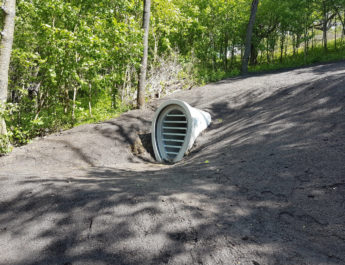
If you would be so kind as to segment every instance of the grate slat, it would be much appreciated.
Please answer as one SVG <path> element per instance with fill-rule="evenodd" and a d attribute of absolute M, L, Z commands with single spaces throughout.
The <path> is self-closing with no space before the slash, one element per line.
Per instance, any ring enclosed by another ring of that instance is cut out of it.
<path fill-rule="evenodd" d="M 186 134 L 176 133 L 164 133 L 163 131 L 163 135 L 176 136 L 186 136 Z M 165 139 L 167 139 L 166 137 Z"/>
<path fill-rule="evenodd" d="M 169 112 L 164 118 L 162 122 L 162 135 L 163 145 L 165 153 L 168 157 L 168 159 L 173 159 L 178 156 L 182 148 L 187 132 L 187 126 L 188 124 L 187 119 L 184 113 L 176 109 Z"/>
<path fill-rule="evenodd" d="M 165 152 L 168 154 L 178 155 L 180 153 L 178 152 Z"/>
<path fill-rule="evenodd" d="M 187 121 L 174 121 L 170 120 L 168 121 L 166 120 L 162 123 L 176 123 L 187 124 Z"/>
<path fill-rule="evenodd" d="M 178 130 L 187 130 L 187 128 L 183 127 L 167 127 L 163 126 L 163 129 L 167 129 Z"/>
<path fill-rule="evenodd" d="M 181 146 L 177 146 L 176 144 L 176 146 L 170 145 L 163 145 L 167 148 L 170 148 L 181 149 Z"/>
<path fill-rule="evenodd" d="M 163 141 L 168 142 L 173 142 L 184 143 L 184 140 L 172 139 L 163 139 Z"/>

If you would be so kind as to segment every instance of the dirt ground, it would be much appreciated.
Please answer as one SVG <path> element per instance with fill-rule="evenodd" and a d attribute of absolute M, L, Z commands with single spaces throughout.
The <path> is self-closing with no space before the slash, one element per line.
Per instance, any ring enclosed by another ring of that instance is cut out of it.
<path fill-rule="evenodd" d="M 118 118 L 102 123 L 82 126 L 35 141 L 29 145 L 16 149 L 8 156 L 0 158 L 0 265 L 55 264 L 61 265 L 114 264 L 223 264 L 263 265 L 345 264 L 345 61 L 288 71 L 234 78 L 187 91 L 178 92 L 168 97 L 185 100 L 193 106 L 212 113 L 213 123 L 198 139 L 190 155 L 176 165 L 162 165 L 155 163 L 150 153 L 150 129 L 153 112 L 166 98 L 152 103 L 145 111 L 131 111 Z"/>

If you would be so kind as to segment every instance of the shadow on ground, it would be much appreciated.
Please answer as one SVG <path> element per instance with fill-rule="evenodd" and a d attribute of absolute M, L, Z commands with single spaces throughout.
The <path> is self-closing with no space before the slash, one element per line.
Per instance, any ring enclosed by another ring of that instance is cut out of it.
<path fill-rule="evenodd" d="M 168 167 L 152 164 L 152 169 L 136 171 L 97 167 L 71 170 L 61 169 L 36 175 L 12 176 L 0 176 L 0 184 L 11 189 L 16 185 L 20 190 L 12 196 L 0 197 L 0 264 L 179 264 L 335 264 L 345 264 L 345 103 L 345 80 L 343 75 L 334 75 L 326 79 L 282 88 L 275 93 L 258 101 L 261 95 L 249 93 L 231 101 L 221 99 L 207 107 L 215 120 L 210 129 L 202 135 L 190 156 L 177 165 Z M 122 132 L 121 137 L 126 137 L 126 132 Z M 237 100 L 245 103 L 238 105 Z"/>

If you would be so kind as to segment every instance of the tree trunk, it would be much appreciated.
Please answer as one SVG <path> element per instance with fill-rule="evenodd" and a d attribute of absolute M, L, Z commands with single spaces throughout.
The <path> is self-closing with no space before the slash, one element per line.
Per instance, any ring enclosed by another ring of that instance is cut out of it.
<path fill-rule="evenodd" d="M 92 86 L 90 82 L 89 85 L 89 115 L 92 119 Z"/>
<path fill-rule="evenodd" d="M 312 49 L 314 49 L 314 42 L 315 38 L 314 33 L 314 26 L 312 29 Z"/>
<path fill-rule="evenodd" d="M 298 56 L 299 52 L 300 45 L 301 43 L 300 44 L 301 37 L 301 36 L 302 35 L 298 34 L 296 36 L 296 53 Z"/>
<path fill-rule="evenodd" d="M 230 68 L 232 68 L 235 60 L 235 48 L 234 41 L 232 42 L 231 51 L 231 57 Z"/>
<path fill-rule="evenodd" d="M 15 0 L 4 0 L 3 3 L 2 10 L 4 14 L 4 26 L 3 30 L 1 34 L 2 36 L 0 46 L 0 115 L 3 108 L 7 100 L 8 88 L 8 74 L 13 42 L 15 21 L 15 10 L 16 4 Z M 0 138 L 7 138 L 7 133 L 6 124 L 4 118 L 0 116 Z"/>
<path fill-rule="evenodd" d="M 154 40 L 154 45 L 153 58 L 153 62 L 156 63 L 158 58 L 158 44 L 159 38 L 157 38 L 155 33 L 153 31 L 152 36 Z"/>
<path fill-rule="evenodd" d="M 213 34 L 211 39 L 212 41 L 211 45 L 212 47 L 211 55 L 212 57 L 212 68 L 214 73 L 216 69 L 216 48 L 214 36 Z"/>
<path fill-rule="evenodd" d="M 137 104 L 139 109 L 142 109 L 145 105 L 145 97 L 146 75 L 147 70 L 148 50 L 148 44 L 149 30 L 150 12 L 151 4 L 151 0 L 144 0 L 143 22 L 144 35 L 143 38 L 143 56 L 142 58 L 140 71 L 139 78 L 137 98 Z"/>
<path fill-rule="evenodd" d="M 263 53 L 261 50 L 259 53 L 260 55 L 258 59 L 258 63 L 261 64 L 262 64 L 263 58 Z"/>
<path fill-rule="evenodd" d="M 285 42 L 284 55 L 286 60 L 287 57 L 288 46 L 289 40 L 289 36 L 288 34 Z"/>
<path fill-rule="evenodd" d="M 252 37 L 253 29 L 255 21 L 257 11 L 259 0 L 254 0 L 252 1 L 251 12 L 250 17 L 247 29 L 245 47 L 245 51 L 244 56 L 242 62 L 242 74 L 246 74 L 248 71 L 248 64 L 249 56 L 251 53 Z"/>
<path fill-rule="evenodd" d="M 75 122 L 75 116 L 76 100 L 77 92 L 77 88 L 78 87 L 74 86 L 73 96 L 73 100 L 72 113 L 72 121 Z"/>
<path fill-rule="evenodd" d="M 345 33 L 345 10 L 344 13 L 344 20 L 343 21 L 344 23 L 342 23 L 343 27 L 342 37 L 343 36 L 344 38 Z"/>
<path fill-rule="evenodd" d="M 308 45 L 309 45 L 308 42 L 308 27 L 307 22 L 306 22 L 304 26 L 305 26 L 304 29 L 304 61 L 305 65 L 307 61 Z M 305 21 L 307 21 L 307 17 L 306 19 L 305 17 Z"/>
<path fill-rule="evenodd" d="M 67 114 L 69 110 L 69 107 L 70 101 L 68 88 L 67 88 L 65 83 L 61 86 L 63 87 L 64 95 L 63 94 L 64 98 L 64 113 Z"/>
<path fill-rule="evenodd" d="M 323 42 L 324 50 L 327 51 L 327 26 L 328 20 L 327 7 L 325 1 L 323 1 L 323 26 L 322 24 L 323 32 Z"/>
<path fill-rule="evenodd" d="M 342 24 L 342 29 L 341 40 L 341 44 L 343 44 L 344 40 L 345 32 L 345 10 L 344 12 L 344 21 L 342 20 L 341 20 L 341 16 L 340 19 L 341 21 L 343 21 Z"/>
<path fill-rule="evenodd" d="M 225 73 L 228 69 L 228 57 L 227 59 L 228 55 L 227 57 L 228 53 L 228 47 L 229 39 L 227 34 L 225 34 L 224 49 L 224 67 Z"/>
<path fill-rule="evenodd" d="M 251 47 L 250 64 L 252 65 L 256 65 L 257 63 L 258 52 L 256 47 L 252 44 Z"/>
<path fill-rule="evenodd" d="M 269 51 L 269 40 L 267 36 L 266 41 L 266 58 L 268 64 L 270 62 Z"/>
<path fill-rule="evenodd" d="M 335 16 L 334 20 L 334 24 L 335 22 L 334 27 L 334 35 L 335 41 L 334 42 L 335 50 L 337 50 L 337 19 Z"/>
<path fill-rule="evenodd" d="M 341 11 L 340 11 L 337 9 L 336 11 L 339 19 L 342 25 L 342 30 L 341 37 L 342 39 L 345 33 L 345 11 L 344 14 L 344 20 L 343 17 L 341 15 Z"/>
<path fill-rule="evenodd" d="M 280 63 L 284 62 L 283 61 L 284 46 L 285 42 L 285 32 L 282 32 L 282 34 L 280 40 Z"/>

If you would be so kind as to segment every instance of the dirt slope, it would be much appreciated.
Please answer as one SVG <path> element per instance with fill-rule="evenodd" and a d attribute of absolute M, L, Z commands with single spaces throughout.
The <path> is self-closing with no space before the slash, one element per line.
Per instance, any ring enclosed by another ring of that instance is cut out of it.
<path fill-rule="evenodd" d="M 211 127 L 198 139 L 193 152 L 180 163 L 173 166 L 156 164 L 146 150 L 153 111 L 164 100 L 156 101 L 146 111 L 132 111 L 118 118 L 104 123 L 81 126 L 65 132 L 36 140 L 31 144 L 17 149 L 9 156 L 0 158 L 0 264 L 242 264 L 255 265 L 262 264 L 345 264 L 345 61 L 284 72 L 266 74 L 226 80 L 189 91 L 178 92 L 169 97 L 185 100 L 193 106 L 210 112 L 213 119 Z"/>

